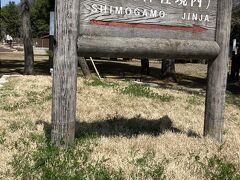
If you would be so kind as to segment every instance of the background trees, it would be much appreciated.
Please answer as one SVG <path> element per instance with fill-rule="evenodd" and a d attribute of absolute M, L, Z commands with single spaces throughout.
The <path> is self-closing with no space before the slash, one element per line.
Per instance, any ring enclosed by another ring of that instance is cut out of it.
<path fill-rule="evenodd" d="M 33 37 L 40 37 L 49 33 L 49 25 L 50 7 L 50 3 L 54 1 L 55 0 L 29 0 L 29 5 L 31 6 L 30 15 L 32 27 L 32 33 Z M 1 32 L 2 30 L 1 35 L 3 36 L 7 34 L 8 34 L 16 38 L 17 37 L 21 37 L 21 18 L 20 13 L 21 15 L 21 9 L 20 5 L 16 5 L 15 2 L 10 1 L 9 4 L 1 8 L 0 18 Z"/>
<path fill-rule="evenodd" d="M 50 10 L 50 2 L 54 0 L 36 0 L 32 2 L 32 6 L 30 14 L 31 18 L 32 30 L 33 37 L 39 37 L 45 35 L 49 33 L 49 28 Z"/>
<path fill-rule="evenodd" d="M 16 4 L 15 3 L 10 1 L 9 4 L 1 8 L 0 16 L 1 16 L 0 18 L 1 32 L 2 30 L 1 34 L 4 35 L 8 34 L 14 37 L 20 37 L 20 29 L 21 25 L 20 20 L 20 12 Z"/>
<path fill-rule="evenodd" d="M 231 37 L 232 39 L 236 38 L 236 39 L 240 40 L 240 1 L 238 0 L 234 0 L 233 3 L 233 7 L 232 22 L 232 26 Z"/>
<path fill-rule="evenodd" d="M 240 8 L 238 8 L 233 12 L 232 23 L 232 30 L 231 35 L 232 39 L 234 38 L 238 38 L 236 39 L 240 40 Z"/>

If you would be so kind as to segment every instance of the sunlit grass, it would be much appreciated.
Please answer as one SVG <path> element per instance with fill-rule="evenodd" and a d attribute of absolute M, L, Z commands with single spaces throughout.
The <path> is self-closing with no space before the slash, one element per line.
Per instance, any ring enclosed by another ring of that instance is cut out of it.
<path fill-rule="evenodd" d="M 17 179 L 15 178 L 30 179 L 38 178 L 45 179 L 59 179 L 68 177 L 84 179 L 203 179 L 220 177 L 232 179 L 239 177 L 240 164 L 239 151 L 240 143 L 239 139 L 240 115 L 237 104 L 239 97 L 234 95 L 228 95 L 225 118 L 224 143 L 220 144 L 209 138 L 202 138 L 204 110 L 204 96 L 175 89 L 155 88 L 133 82 L 107 81 L 92 80 L 88 82 L 82 78 L 78 78 L 77 113 L 77 124 L 76 141 L 73 147 L 65 149 L 59 149 L 52 147 L 49 138 L 49 134 L 51 118 L 51 77 L 36 76 L 10 78 L 0 92 L 0 154 L 0 178 Z"/>

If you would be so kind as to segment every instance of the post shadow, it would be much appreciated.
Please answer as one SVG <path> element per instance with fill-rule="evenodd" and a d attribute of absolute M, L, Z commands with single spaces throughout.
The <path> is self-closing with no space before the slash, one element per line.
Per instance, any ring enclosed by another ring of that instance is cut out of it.
<path fill-rule="evenodd" d="M 150 120 L 137 116 L 133 118 L 129 119 L 124 117 L 117 116 L 112 118 L 101 121 L 90 122 L 86 122 L 76 121 L 76 130 L 75 135 L 77 139 L 82 137 L 86 135 L 92 135 L 108 137 L 125 137 L 129 138 L 136 137 L 139 135 L 144 135 L 159 136 L 166 132 L 170 132 L 180 134 L 185 134 L 189 137 L 200 138 L 201 136 L 192 130 L 186 132 L 173 126 L 172 120 L 166 115 L 161 118 L 157 119 Z M 45 133 L 50 137 L 51 129 L 51 124 L 45 121 L 39 121 L 35 124 L 43 124 Z"/>

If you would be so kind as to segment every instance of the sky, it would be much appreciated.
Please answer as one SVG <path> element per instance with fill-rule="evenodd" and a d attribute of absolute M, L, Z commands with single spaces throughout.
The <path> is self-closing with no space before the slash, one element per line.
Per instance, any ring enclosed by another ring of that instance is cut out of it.
<path fill-rule="evenodd" d="M 9 1 L 13 1 L 17 4 L 21 1 L 19 0 L 1 0 L 1 7 L 2 7 L 9 3 Z"/>

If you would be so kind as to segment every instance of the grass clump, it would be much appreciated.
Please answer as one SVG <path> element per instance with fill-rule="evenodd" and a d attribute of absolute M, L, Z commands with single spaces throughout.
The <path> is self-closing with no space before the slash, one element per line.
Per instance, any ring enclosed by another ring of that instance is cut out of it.
<path fill-rule="evenodd" d="M 198 156 L 195 157 L 195 158 L 197 162 L 201 167 L 204 170 L 205 176 L 207 179 L 216 180 L 240 180 L 240 175 L 237 171 L 234 165 L 228 162 L 226 162 L 226 160 L 222 158 L 220 158 L 215 155 L 209 159 L 208 159 L 207 163 L 204 163 L 200 161 L 200 157 Z"/>
<path fill-rule="evenodd" d="M 240 96 L 235 95 L 229 92 L 227 92 L 226 95 L 226 102 L 227 104 L 231 104 L 235 106 L 239 109 L 240 109 Z"/>
<path fill-rule="evenodd" d="M 195 95 L 191 96 L 187 99 L 187 102 L 191 105 L 202 105 L 203 103 L 200 97 L 201 96 Z"/>
<path fill-rule="evenodd" d="M 131 83 L 126 87 L 121 90 L 121 91 L 123 94 L 127 94 L 133 96 L 140 97 L 144 97 L 149 98 L 158 99 L 164 102 L 169 102 L 174 99 L 174 97 L 170 95 L 166 94 L 160 95 L 157 93 L 153 92 L 150 88 L 150 87 L 138 84 L 132 83 Z"/>
<path fill-rule="evenodd" d="M 19 103 L 21 102 L 15 102 L 17 103 L 7 104 L 2 104 L 4 105 L 0 106 L 0 110 L 1 109 L 5 111 L 11 112 L 19 109 L 22 108 L 26 107 L 26 103 L 24 102 Z"/>
<path fill-rule="evenodd" d="M 14 121 L 10 123 L 9 128 L 11 131 L 12 132 L 14 132 L 22 128 L 22 124 L 19 122 Z"/>
<path fill-rule="evenodd" d="M 74 145 L 66 148 L 59 148 L 52 146 L 49 139 L 44 136 L 40 134 L 32 134 L 28 141 L 23 139 L 15 145 L 18 151 L 10 164 L 13 169 L 12 176 L 17 177 L 21 179 L 63 179 L 98 179 L 102 180 L 109 179 L 123 179 L 122 171 L 115 171 L 107 168 L 105 164 L 108 159 L 103 157 L 97 160 L 91 160 L 91 153 L 93 152 L 93 148 L 98 144 L 93 139 L 85 137 L 82 139 L 77 139 Z M 35 148 L 31 150 L 31 144 L 34 144 Z"/>
<path fill-rule="evenodd" d="M 26 91 L 18 101 L 13 102 L 9 103 L 5 103 L 0 105 L 0 109 L 4 110 L 5 111 L 12 112 L 21 109 L 27 108 L 28 106 L 41 105 L 50 100 L 51 100 L 52 96 L 50 89 L 51 88 L 47 88 L 40 92 L 39 92 L 31 90 L 32 91 Z M 14 94 L 14 92 L 11 93 Z"/>
<path fill-rule="evenodd" d="M 97 87 L 97 86 L 104 87 L 104 88 L 108 87 L 117 88 L 115 87 L 119 86 L 119 84 L 114 82 L 110 82 L 103 80 L 100 79 L 96 77 L 94 77 L 91 81 L 87 81 L 84 83 L 88 86 L 92 86 Z"/>
<path fill-rule="evenodd" d="M 0 132 L 0 144 L 4 144 L 4 143 L 6 140 L 5 135 L 6 137 L 6 131 L 2 131 L 4 132 Z"/>
<path fill-rule="evenodd" d="M 45 180 L 52 179 L 88 179 L 109 180 L 114 179 L 119 180 L 130 179 L 134 180 L 141 179 L 165 179 L 164 170 L 164 162 L 156 162 L 155 157 L 155 152 L 150 150 L 139 156 L 139 151 L 130 151 L 131 155 L 129 162 L 133 168 L 128 177 L 124 173 L 121 168 L 115 170 L 105 164 L 110 160 L 104 157 L 100 157 L 96 159 L 92 159 L 93 149 L 97 147 L 97 137 L 89 134 L 82 134 L 81 138 L 79 133 L 74 145 L 63 148 L 59 148 L 52 145 L 50 139 L 43 135 L 38 133 L 33 133 L 27 138 L 20 138 L 15 144 L 15 148 L 17 149 L 17 153 L 13 157 L 13 159 L 10 163 L 12 169 L 4 174 L 10 175 L 14 178 L 25 179 L 41 179 Z"/>
<path fill-rule="evenodd" d="M 30 130 L 35 130 L 36 128 L 36 124 L 35 124 L 30 120 L 24 120 L 22 121 L 18 121 L 18 122 L 16 121 L 10 122 L 9 126 L 8 126 L 11 132 L 15 132 L 15 131 L 23 129 L 25 127 L 29 129 Z"/>
<path fill-rule="evenodd" d="M 105 81 L 95 77 L 94 79 L 88 82 L 85 82 L 86 85 L 91 86 L 95 86 L 93 87 L 100 86 L 106 88 L 113 88 L 117 90 L 117 92 L 130 95 L 130 96 L 143 97 L 162 100 L 160 101 L 164 102 L 169 102 L 174 99 L 174 97 L 170 95 L 166 94 L 160 95 L 157 93 L 153 92 L 150 88 L 150 87 L 134 83 L 130 83 L 127 87 L 123 88 L 119 88 L 119 84 L 118 83 Z"/>
<path fill-rule="evenodd" d="M 166 178 L 166 177 L 164 174 L 164 168 L 163 163 L 157 162 L 157 164 L 154 160 L 155 156 L 155 152 L 153 151 L 148 151 L 146 152 L 142 155 L 138 157 L 137 155 L 138 151 L 134 151 L 130 153 L 133 159 L 129 162 L 136 168 L 131 172 L 131 176 L 130 174 L 132 180 L 143 179 L 155 179 L 162 180 Z"/>

